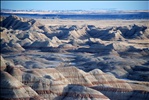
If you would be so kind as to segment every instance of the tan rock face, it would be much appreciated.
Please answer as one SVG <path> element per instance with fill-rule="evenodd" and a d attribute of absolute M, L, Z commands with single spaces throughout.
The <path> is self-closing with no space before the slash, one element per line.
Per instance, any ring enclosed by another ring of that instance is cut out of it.
<path fill-rule="evenodd" d="M 8 66 L 6 72 L 2 71 L 1 73 L 2 85 L 2 89 L 7 88 L 8 88 L 9 91 L 13 91 L 11 96 L 7 97 L 8 98 L 13 98 L 11 97 L 20 98 L 33 98 L 38 97 L 38 95 L 42 98 L 49 100 L 55 100 L 53 99 L 60 100 L 62 99 L 67 100 L 73 100 L 78 99 L 76 100 L 81 100 L 85 99 L 85 100 L 93 98 L 96 100 L 109 100 L 109 99 L 113 100 L 117 98 L 119 99 L 126 100 L 129 98 L 136 99 L 135 95 L 137 92 L 139 100 L 148 98 L 148 93 L 149 91 L 145 88 L 140 85 L 136 85 L 132 83 L 131 84 L 123 80 L 120 80 L 116 78 L 115 77 L 105 73 L 98 69 L 93 70 L 87 73 L 74 67 L 66 67 L 62 68 L 58 67 L 57 68 L 39 69 L 35 69 L 21 72 L 18 68 L 9 67 L 8 69 Z M 3 97 L 1 98 L 5 97 L 4 93 L 6 92 L 4 90 L 2 93 Z M 27 95 L 25 91 L 29 91 Z M 16 76 L 19 74 L 21 77 Z M 15 92 L 16 89 L 20 88 L 16 91 L 18 92 Z M 24 94 L 19 94 L 19 92 L 23 93 Z M 12 74 L 8 74 L 8 73 L 8 72 Z M 25 93 L 22 92 L 24 91 Z"/>
<path fill-rule="evenodd" d="M 6 64 L 5 61 L 1 55 L 0 62 L 0 70 L 2 70 L 2 71 L 6 68 Z"/>
<path fill-rule="evenodd" d="M 18 99 L 18 100 L 20 99 L 24 100 L 31 99 L 31 98 L 35 100 L 37 98 L 39 100 L 39 96 L 38 95 L 34 90 L 27 86 L 26 86 L 19 81 L 15 78 L 6 72 L 2 71 L 0 72 L 1 76 L 1 94 L 0 98 L 5 100 L 6 98 L 6 100 L 9 99 L 13 100 Z"/>

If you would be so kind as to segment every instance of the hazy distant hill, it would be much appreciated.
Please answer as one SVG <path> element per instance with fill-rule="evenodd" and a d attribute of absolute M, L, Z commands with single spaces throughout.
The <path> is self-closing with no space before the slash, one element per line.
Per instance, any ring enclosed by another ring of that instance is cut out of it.
<path fill-rule="evenodd" d="M 149 19 L 149 11 L 130 11 L 114 10 L 61 10 L 47 11 L 25 10 L 14 10 L 6 9 L 2 9 L 1 12 L 1 14 L 7 16 L 11 14 L 13 14 L 23 17 L 29 17 L 46 18 L 52 18 L 69 19 Z"/>

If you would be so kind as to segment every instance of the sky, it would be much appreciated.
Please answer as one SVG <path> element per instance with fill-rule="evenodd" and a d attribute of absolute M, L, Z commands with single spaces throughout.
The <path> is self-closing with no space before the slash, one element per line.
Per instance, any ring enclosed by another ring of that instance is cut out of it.
<path fill-rule="evenodd" d="M 108 9 L 117 10 L 149 10 L 149 1 L 1 1 L 1 8 L 4 9 L 22 10 L 32 10 L 30 9 L 39 10 L 104 10 L 102 9 L 110 10 Z"/>

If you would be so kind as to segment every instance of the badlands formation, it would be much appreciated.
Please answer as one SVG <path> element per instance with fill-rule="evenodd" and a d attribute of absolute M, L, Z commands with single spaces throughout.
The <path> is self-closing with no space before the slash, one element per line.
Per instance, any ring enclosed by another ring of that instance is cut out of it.
<path fill-rule="evenodd" d="M 87 20 L 79 20 L 75 21 L 69 20 L 31 19 L 27 19 L 12 15 L 8 17 L 1 17 L 1 30 L 0 28 L 1 36 L 1 56 L 0 77 L 1 81 L 0 90 L 1 88 L 0 97 L 1 100 L 149 100 L 149 28 L 148 21 L 140 20 L 112 20 L 114 21 L 107 20 L 103 21 Z"/>

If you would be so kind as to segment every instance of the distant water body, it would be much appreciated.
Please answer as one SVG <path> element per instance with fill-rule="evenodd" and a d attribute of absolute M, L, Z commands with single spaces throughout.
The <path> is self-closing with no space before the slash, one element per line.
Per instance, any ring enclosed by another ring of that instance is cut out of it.
<path fill-rule="evenodd" d="M 78 15 L 74 14 L 74 15 L 54 14 L 14 14 L 20 17 L 31 18 L 36 18 L 51 19 L 81 19 L 79 20 L 84 19 L 88 20 L 86 19 L 95 20 L 103 20 L 101 19 L 107 20 L 122 19 L 130 20 L 135 19 L 149 19 L 149 12 L 138 12 L 140 13 L 135 13 L 123 14 L 119 13 L 121 14 L 115 13 L 117 14 L 86 14 Z M 2 13 L 0 14 L 3 16 L 8 16 L 12 14 Z"/>

